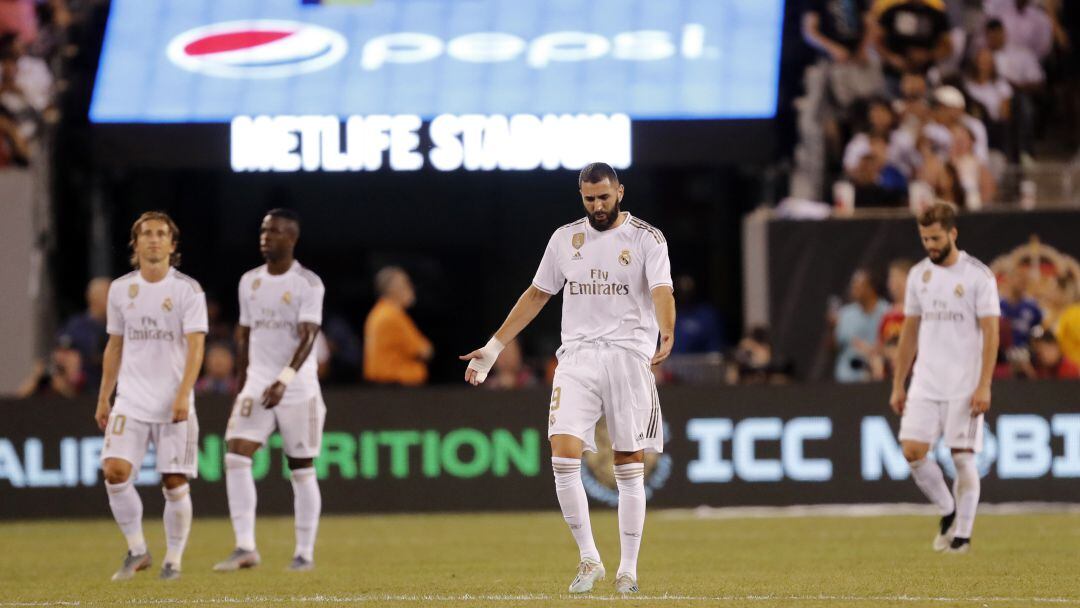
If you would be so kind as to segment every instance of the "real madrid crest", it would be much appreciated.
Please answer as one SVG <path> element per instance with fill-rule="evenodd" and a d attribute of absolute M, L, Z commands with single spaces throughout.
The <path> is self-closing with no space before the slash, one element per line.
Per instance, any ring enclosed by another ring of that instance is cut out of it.
<path fill-rule="evenodd" d="M 922 281 L 927 284 L 930 280 L 932 274 L 931 270 L 927 270 L 923 273 L 922 277 Z"/>
<path fill-rule="evenodd" d="M 620 254 L 618 259 L 620 264 L 624 266 L 629 266 L 631 262 L 631 255 L 629 250 L 623 250 Z"/>
<path fill-rule="evenodd" d="M 572 240 L 572 246 L 576 249 L 580 249 L 583 245 L 585 241 L 585 232 L 578 232 L 573 235 Z"/>
<path fill-rule="evenodd" d="M 261 285 L 261 278 L 256 278 L 253 282 L 251 287 L 252 291 L 254 291 L 258 289 Z"/>
<path fill-rule="evenodd" d="M 955 288 L 954 292 L 957 297 L 962 297 L 964 294 L 964 289 L 962 285 L 963 284 L 957 284 Z"/>
<path fill-rule="evenodd" d="M 133 282 L 129 286 L 128 290 L 128 294 L 129 298 L 134 299 L 138 295 L 139 289 L 139 285 Z"/>
<path fill-rule="evenodd" d="M 162 309 L 166 312 L 171 312 L 173 308 L 173 303 L 170 297 L 166 297 L 162 303 Z"/>
<path fill-rule="evenodd" d="M 282 300 L 286 305 L 291 304 L 292 299 L 292 295 L 290 291 L 286 291 L 282 296 Z"/>

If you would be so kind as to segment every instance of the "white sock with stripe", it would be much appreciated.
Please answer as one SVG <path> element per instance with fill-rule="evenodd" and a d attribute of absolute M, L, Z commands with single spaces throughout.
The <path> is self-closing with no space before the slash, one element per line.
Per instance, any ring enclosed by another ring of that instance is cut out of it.
<path fill-rule="evenodd" d="M 937 462 L 924 457 L 920 460 L 909 463 L 914 481 L 931 503 L 938 507 L 939 513 L 943 516 L 950 514 L 955 510 L 955 504 L 953 496 L 945 482 L 942 471 Z"/>
<path fill-rule="evenodd" d="M 321 495 L 315 467 L 292 470 L 291 479 L 294 495 L 294 512 L 296 547 L 294 555 L 312 561 L 321 510 Z"/>
<path fill-rule="evenodd" d="M 970 538 L 972 533 L 975 518 L 981 491 L 981 481 L 975 460 L 975 454 L 968 452 L 953 453 L 953 459 L 957 474 L 954 482 L 957 510 L 955 537 Z"/>
<path fill-rule="evenodd" d="M 140 496 L 133 486 L 133 479 L 129 477 L 126 481 L 116 484 L 105 482 L 110 508 L 114 517 L 126 539 L 129 551 L 134 555 L 141 555 L 147 553 L 147 548 L 144 537 L 142 527 L 143 505 Z"/>
<path fill-rule="evenodd" d="M 180 569 L 182 557 L 189 535 L 192 521 L 193 511 L 189 484 L 186 483 L 178 487 L 170 489 L 162 488 L 166 500 L 164 510 L 164 525 L 166 534 L 167 548 L 164 563 L 172 563 L 176 569 Z"/>
<path fill-rule="evenodd" d="M 614 466 L 614 473 L 619 494 L 618 509 L 621 549 L 621 556 L 618 574 L 628 573 L 637 580 L 637 563 L 646 512 L 646 500 L 644 482 L 644 463 L 631 463 Z"/>
<path fill-rule="evenodd" d="M 255 532 L 255 523 L 257 499 L 256 488 L 252 472 L 252 458 L 228 452 L 225 456 L 225 463 L 226 485 L 229 509 L 236 540 L 236 547 L 247 550 L 252 550 L 256 549 Z"/>
<path fill-rule="evenodd" d="M 593 538 L 587 498 L 581 479 L 581 459 L 552 457 L 552 466 L 554 474 L 557 498 L 565 520 L 579 548 L 580 558 L 600 562 L 600 556 Z"/>

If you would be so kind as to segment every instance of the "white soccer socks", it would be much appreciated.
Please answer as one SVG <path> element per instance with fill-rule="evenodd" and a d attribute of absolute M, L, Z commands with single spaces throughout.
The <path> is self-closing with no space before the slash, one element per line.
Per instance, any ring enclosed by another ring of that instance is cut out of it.
<path fill-rule="evenodd" d="M 931 503 L 938 507 L 939 512 L 943 517 L 953 512 L 955 508 L 953 496 L 946 483 L 941 469 L 937 462 L 924 457 L 920 460 L 909 463 L 914 481 Z"/>
<path fill-rule="evenodd" d="M 579 548 L 581 559 L 588 559 L 598 562 L 602 561 L 593 538 L 586 494 L 581 479 L 581 459 L 552 457 L 552 466 L 554 474 L 557 497 L 564 517 Z"/>
<path fill-rule="evenodd" d="M 646 499 L 644 483 L 644 463 L 631 463 L 614 466 L 614 473 L 619 494 L 618 509 L 621 549 L 621 559 L 617 575 L 629 574 L 637 581 L 637 563 L 646 512 Z"/>
<path fill-rule="evenodd" d="M 245 550 L 255 550 L 256 546 L 255 537 L 255 519 L 257 500 L 256 488 L 252 473 L 252 458 L 228 452 L 225 457 L 226 486 L 230 513 L 236 539 L 236 547 Z"/>
<path fill-rule="evenodd" d="M 296 549 L 295 556 L 301 556 L 308 561 L 313 562 L 313 554 L 321 510 L 321 495 L 314 467 L 292 470 L 291 479 L 294 495 Z"/>
<path fill-rule="evenodd" d="M 956 496 L 956 508 L 957 512 L 955 537 L 970 538 L 972 533 L 976 513 L 980 496 L 981 486 L 981 481 L 975 460 L 975 454 L 968 452 L 953 453 L 953 461 L 957 472 L 954 484 Z"/>
<path fill-rule="evenodd" d="M 166 535 L 166 553 L 163 563 L 170 563 L 179 571 L 183 553 L 191 528 L 193 510 L 189 485 L 185 483 L 173 489 L 163 488 L 163 493 L 166 499 L 163 518 Z"/>
<path fill-rule="evenodd" d="M 112 513 L 127 541 L 129 550 L 132 555 L 141 555 L 147 553 L 147 548 L 142 529 L 143 504 L 139 495 L 133 486 L 133 479 L 129 477 L 129 479 L 119 484 L 105 484 Z"/>

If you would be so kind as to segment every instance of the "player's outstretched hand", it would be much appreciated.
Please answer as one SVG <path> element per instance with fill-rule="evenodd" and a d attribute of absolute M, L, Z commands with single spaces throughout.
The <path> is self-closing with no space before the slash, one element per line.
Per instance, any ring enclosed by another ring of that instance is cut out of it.
<path fill-rule="evenodd" d="M 990 387 L 978 387 L 973 395 L 971 402 L 971 407 L 972 415 L 975 416 L 986 413 L 990 408 L 991 396 Z"/>
<path fill-rule="evenodd" d="M 889 404 L 893 412 L 898 415 L 902 415 L 903 413 L 906 400 L 906 391 L 903 387 L 893 388 L 890 398 Z"/>
<path fill-rule="evenodd" d="M 460 360 L 469 362 L 464 377 L 465 381 L 474 386 L 483 383 L 495 361 L 505 346 L 493 337 L 486 345 L 465 355 L 459 356 Z"/>
<path fill-rule="evenodd" d="M 659 345 L 651 361 L 651 365 L 658 365 L 668 358 L 671 354 L 674 342 L 673 335 L 661 335 Z"/>
<path fill-rule="evenodd" d="M 278 405 L 283 397 L 286 387 L 286 385 L 279 381 L 276 381 L 265 390 L 262 397 L 262 403 L 268 410 Z"/>
<path fill-rule="evenodd" d="M 172 423 L 182 422 L 188 420 L 190 405 L 187 398 L 178 398 L 174 402 L 172 408 Z"/>
<path fill-rule="evenodd" d="M 104 431 L 106 428 L 111 409 L 108 400 L 98 402 L 94 416 L 100 430 Z"/>

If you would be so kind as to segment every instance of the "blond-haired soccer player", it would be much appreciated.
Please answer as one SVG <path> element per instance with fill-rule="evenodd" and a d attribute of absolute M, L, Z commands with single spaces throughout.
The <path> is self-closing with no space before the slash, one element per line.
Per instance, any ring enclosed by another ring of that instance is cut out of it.
<path fill-rule="evenodd" d="M 956 213 L 952 206 L 941 202 L 924 211 L 917 219 L 921 242 L 928 256 L 909 271 L 904 307 L 905 316 L 900 337 L 890 405 L 901 418 L 899 438 L 915 482 L 942 515 L 933 545 L 934 550 L 960 553 L 968 551 L 980 493 L 980 476 L 974 459 L 983 444 L 983 419 L 990 406 L 992 375 L 998 351 L 1000 306 L 996 278 L 987 266 L 957 247 Z M 926 456 L 940 436 L 951 451 L 956 473 L 953 491 L 948 488 L 938 463 Z M 914 360 L 914 371 L 909 390 L 905 390 L 905 382 Z"/>
<path fill-rule="evenodd" d="M 663 448 L 662 419 L 651 366 L 666 360 L 672 350 L 675 312 L 667 244 L 662 232 L 619 208 L 625 192 L 614 170 L 603 162 L 586 165 L 579 175 L 579 189 L 587 216 L 557 229 L 550 239 L 532 283 L 517 302 L 502 325 L 485 346 L 460 358 L 469 362 L 464 379 L 474 385 L 483 382 L 502 349 L 533 320 L 552 295 L 563 289 L 562 334 L 548 417 L 556 493 L 564 517 L 579 548 L 580 564 L 569 589 L 573 593 L 589 592 L 606 573 L 592 535 L 587 499 L 580 475 L 582 451 L 596 451 L 594 432 L 601 415 L 605 416 L 614 454 L 614 473 L 619 493 L 618 514 L 622 557 L 614 584 L 618 593 L 637 593 L 637 562 L 645 516 L 644 451 L 661 452 Z"/>
<path fill-rule="evenodd" d="M 156 470 L 160 473 L 165 499 L 164 515 L 167 549 L 159 578 L 169 580 L 180 577 L 181 559 L 191 526 L 192 510 L 188 479 L 197 476 L 198 426 L 192 390 L 201 367 L 208 323 L 205 296 L 198 282 L 175 269 L 179 262 L 179 230 L 168 214 L 147 211 L 131 226 L 131 262 L 135 270 L 111 282 L 108 295 L 107 322 L 108 341 L 103 356 L 103 372 L 95 418 L 105 437 L 101 458 L 111 511 L 128 542 L 128 552 L 112 580 L 126 580 L 152 564 L 142 531 L 143 504 L 133 485 L 133 469 L 139 468 L 150 442 L 156 446 Z M 115 387 L 115 404 L 109 404 Z"/>

